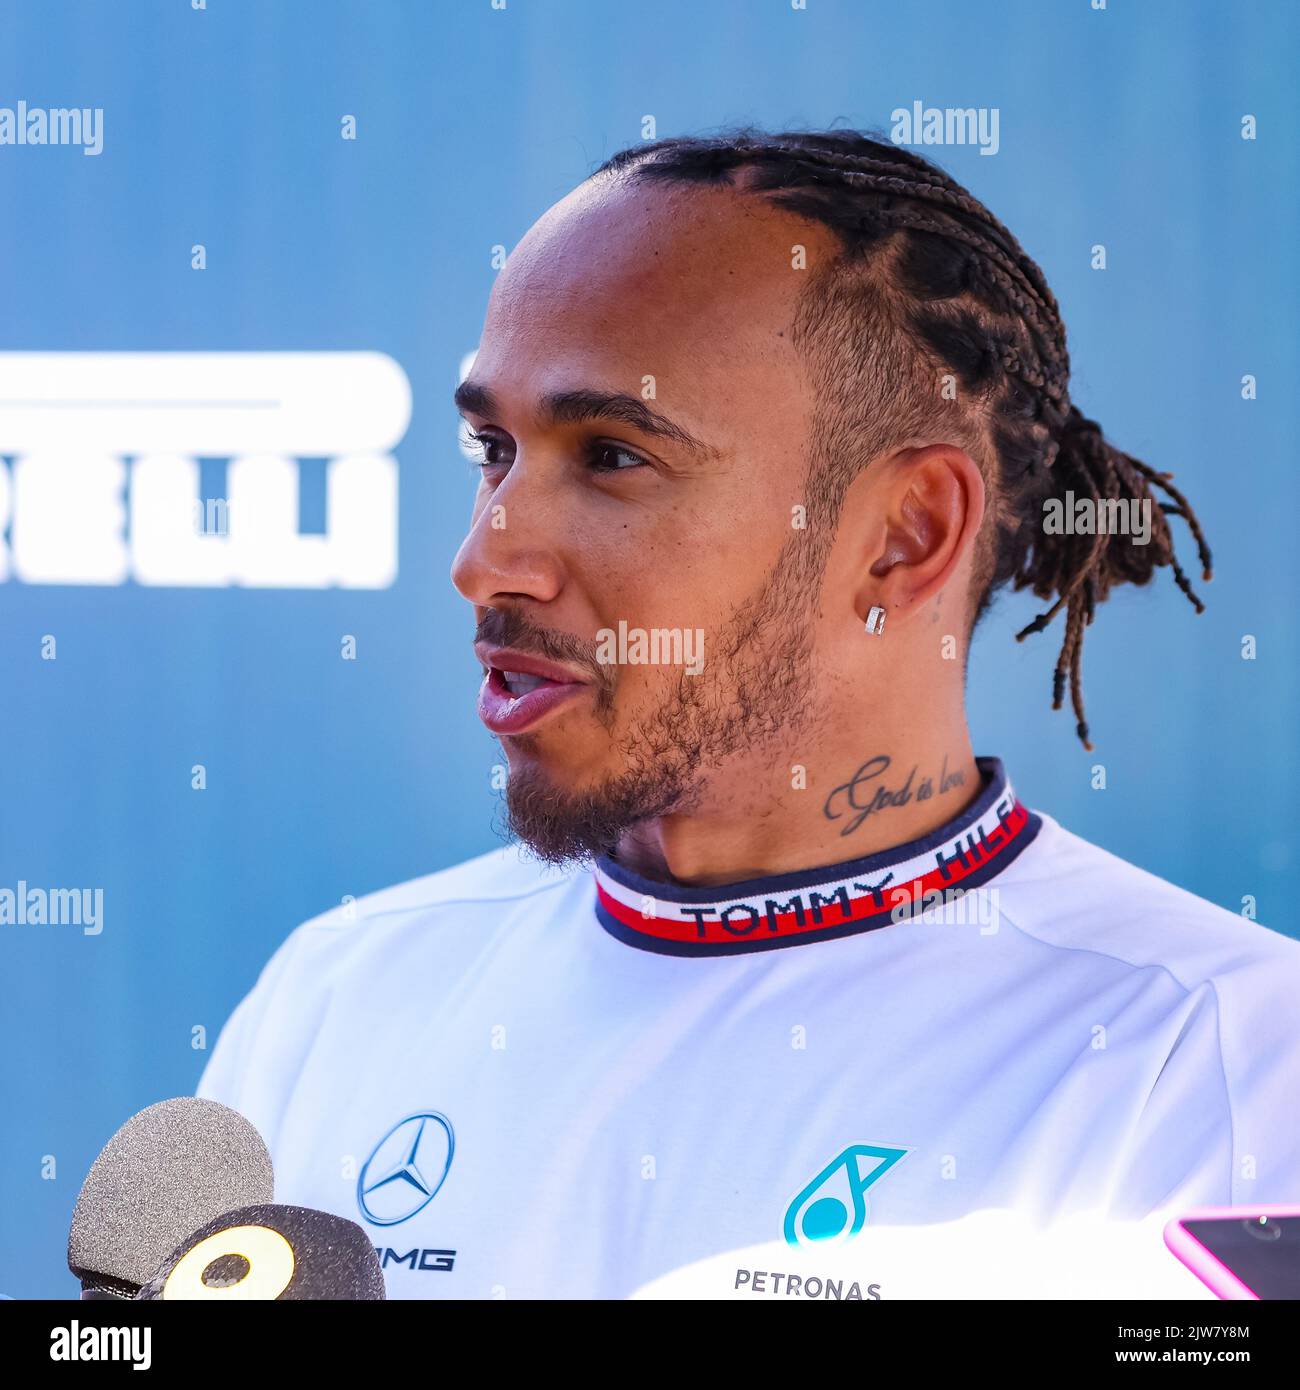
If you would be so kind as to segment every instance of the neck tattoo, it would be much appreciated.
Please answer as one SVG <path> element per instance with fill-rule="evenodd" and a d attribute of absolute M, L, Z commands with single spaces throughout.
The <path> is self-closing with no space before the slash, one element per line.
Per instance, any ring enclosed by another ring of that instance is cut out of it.
<path fill-rule="evenodd" d="M 849 780 L 833 788 L 826 799 L 823 810 L 826 820 L 846 822 L 840 828 L 840 836 L 849 836 L 870 817 L 882 811 L 902 807 L 914 801 L 921 802 L 965 785 L 965 774 L 961 770 L 949 772 L 945 753 L 937 778 L 928 775 L 917 781 L 918 764 L 914 764 L 902 783 L 886 778 L 892 761 L 888 755 L 878 755 L 865 761 Z"/>

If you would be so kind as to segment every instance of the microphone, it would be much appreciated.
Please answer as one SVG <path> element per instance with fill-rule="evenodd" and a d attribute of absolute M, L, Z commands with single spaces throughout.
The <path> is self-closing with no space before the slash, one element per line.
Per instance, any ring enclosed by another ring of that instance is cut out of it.
<path fill-rule="evenodd" d="M 258 1131 L 239 1113 L 216 1102 L 184 1096 L 151 1105 L 127 1121 L 114 1134 L 94 1162 L 78 1196 L 69 1234 L 68 1265 L 82 1283 L 82 1300 L 131 1299 L 194 1230 L 233 1209 L 271 1201 L 274 1194 L 271 1158 Z"/>
<path fill-rule="evenodd" d="M 137 1295 L 140 1301 L 205 1300 L 228 1301 L 385 1300 L 385 1287 L 379 1259 L 365 1231 L 355 1222 L 323 1211 L 290 1205 L 262 1203 L 241 1207 L 205 1224 L 179 1245 Z"/>

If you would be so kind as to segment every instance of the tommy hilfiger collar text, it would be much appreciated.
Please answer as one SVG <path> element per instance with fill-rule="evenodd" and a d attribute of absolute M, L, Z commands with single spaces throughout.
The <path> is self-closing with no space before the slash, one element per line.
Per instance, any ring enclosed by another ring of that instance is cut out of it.
<path fill-rule="evenodd" d="M 890 925 L 924 910 L 939 894 L 949 898 L 983 886 L 1008 866 L 1036 836 L 1042 822 L 1017 800 L 999 759 L 981 758 L 976 761 L 985 781 L 982 792 L 961 815 L 919 840 L 874 855 L 835 865 L 708 888 L 677 886 L 643 878 L 606 856 L 596 864 L 597 916 L 607 931 L 630 945 L 660 953 L 680 955 L 727 955 L 837 938 Z"/>

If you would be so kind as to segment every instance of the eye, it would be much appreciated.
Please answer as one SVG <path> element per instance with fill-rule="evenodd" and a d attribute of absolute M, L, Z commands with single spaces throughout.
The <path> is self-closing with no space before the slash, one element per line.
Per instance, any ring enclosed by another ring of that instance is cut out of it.
<path fill-rule="evenodd" d="M 623 471 L 642 466 L 650 466 L 645 458 L 621 445 L 605 441 L 593 441 L 587 448 L 587 466 L 596 472 L 606 472 Z"/>
<path fill-rule="evenodd" d="M 466 426 L 464 434 L 466 449 L 475 467 L 485 471 L 492 468 L 507 466 L 513 461 L 513 447 L 509 441 L 495 434 L 479 433 Z"/>

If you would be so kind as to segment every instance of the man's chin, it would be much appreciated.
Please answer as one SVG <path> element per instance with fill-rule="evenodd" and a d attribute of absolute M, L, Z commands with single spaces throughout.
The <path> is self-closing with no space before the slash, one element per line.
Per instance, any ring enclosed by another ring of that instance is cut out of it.
<path fill-rule="evenodd" d="M 646 775 L 627 773 L 586 788 L 568 786 L 548 771 L 544 758 L 526 755 L 512 758 L 505 799 L 509 833 L 540 859 L 552 864 L 587 863 L 614 850 L 625 834 L 637 825 L 679 807 L 684 799 L 680 788 L 656 769 Z"/>

